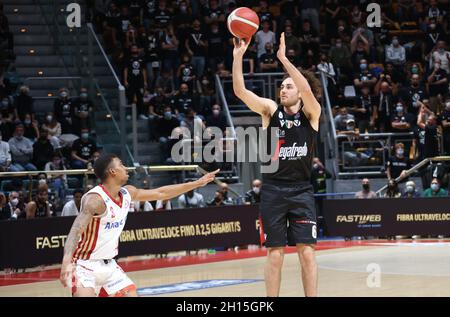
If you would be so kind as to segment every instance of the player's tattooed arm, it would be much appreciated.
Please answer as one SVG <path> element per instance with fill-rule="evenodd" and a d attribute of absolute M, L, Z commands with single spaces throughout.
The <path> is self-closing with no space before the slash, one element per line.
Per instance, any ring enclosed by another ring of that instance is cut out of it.
<path fill-rule="evenodd" d="M 73 254 L 77 246 L 81 236 L 94 216 L 102 214 L 105 210 L 106 206 L 100 196 L 96 194 L 88 194 L 83 200 L 80 213 L 76 218 L 72 226 L 68 236 L 65 243 L 64 252 L 63 262 L 71 262 L 72 260 Z"/>

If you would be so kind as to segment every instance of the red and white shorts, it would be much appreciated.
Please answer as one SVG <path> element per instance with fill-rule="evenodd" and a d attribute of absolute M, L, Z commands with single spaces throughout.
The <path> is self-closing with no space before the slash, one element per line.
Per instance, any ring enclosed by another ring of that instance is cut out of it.
<path fill-rule="evenodd" d="M 114 259 L 108 260 L 82 260 L 78 259 L 76 262 L 76 278 L 77 282 L 76 287 L 93 288 L 98 296 L 101 288 L 105 290 L 108 295 L 114 295 L 120 291 L 131 286 L 134 287 L 134 284 Z M 77 290 L 73 288 L 73 293 Z"/>

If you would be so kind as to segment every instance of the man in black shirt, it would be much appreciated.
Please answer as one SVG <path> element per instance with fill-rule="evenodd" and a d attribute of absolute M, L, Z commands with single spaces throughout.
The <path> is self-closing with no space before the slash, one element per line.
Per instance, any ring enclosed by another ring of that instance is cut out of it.
<path fill-rule="evenodd" d="M 408 87 L 404 87 L 400 92 L 400 97 L 406 104 L 408 108 L 408 112 L 413 114 L 417 116 L 420 109 L 420 104 L 416 101 L 421 101 L 428 98 L 425 87 L 420 81 L 420 76 L 417 74 L 413 74 L 411 77 L 411 83 Z"/>
<path fill-rule="evenodd" d="M 245 203 L 250 205 L 259 204 L 261 199 L 261 195 L 260 191 L 262 184 L 262 183 L 259 179 L 255 179 L 252 183 L 252 189 L 246 192 L 245 197 Z"/>
<path fill-rule="evenodd" d="M 212 111 L 211 115 L 207 116 L 206 121 L 206 127 L 216 127 L 220 129 L 224 132 L 228 125 L 227 122 L 226 118 L 221 111 L 221 109 L 220 105 L 216 104 L 215 103 L 212 107 Z"/>
<path fill-rule="evenodd" d="M 39 138 L 33 145 L 33 162 L 35 166 L 36 166 L 38 170 L 44 170 L 45 164 L 51 160 L 54 153 L 54 149 L 48 139 L 48 130 L 41 129 Z"/>
<path fill-rule="evenodd" d="M 403 143 L 397 143 L 395 146 L 395 155 L 389 158 L 386 167 L 386 173 L 389 180 L 393 179 L 394 180 L 411 167 L 411 163 L 408 157 L 408 152 L 405 153 L 405 147 Z"/>
<path fill-rule="evenodd" d="M 143 102 L 143 97 L 144 89 L 147 89 L 147 75 L 145 67 L 145 63 L 143 58 L 139 56 L 139 48 L 135 45 L 131 45 L 131 56 L 126 65 L 124 69 L 124 84 L 127 89 L 127 93 L 128 101 L 130 104 L 134 102 L 134 98 L 136 98 L 137 111 L 141 119 L 148 119 L 145 113 Z"/>
<path fill-rule="evenodd" d="M 374 98 L 369 94 L 370 90 L 368 86 L 364 85 L 361 89 L 361 93 L 356 98 L 355 103 L 356 105 L 352 109 L 358 125 L 358 129 L 360 134 L 368 132 L 372 132 L 375 118 L 374 117 Z"/>
<path fill-rule="evenodd" d="M 67 88 L 60 88 L 60 98 L 56 99 L 54 103 L 54 113 L 57 121 L 61 124 L 62 134 L 68 134 L 73 133 L 73 126 L 74 112 L 73 101 L 69 97 L 69 93 Z"/>
<path fill-rule="evenodd" d="M 445 95 L 448 90 L 448 83 L 447 72 L 443 69 L 441 68 L 441 64 L 440 60 L 435 60 L 434 63 L 434 67 L 429 76 L 428 75 L 429 92 L 430 96 L 436 97 L 438 94 Z"/>
<path fill-rule="evenodd" d="M 162 29 L 166 27 L 170 24 L 172 19 L 172 15 L 171 11 L 167 8 L 166 1 L 167 0 L 160 0 L 158 1 L 159 5 L 158 7 L 155 11 L 154 9 L 153 15 L 152 17 L 155 22 L 155 25 L 156 29 Z"/>
<path fill-rule="evenodd" d="M 450 155 L 450 98 L 448 97 L 447 96 L 446 106 L 445 104 L 445 109 L 441 114 L 440 120 L 442 127 L 443 133 L 444 149 L 444 155 Z"/>
<path fill-rule="evenodd" d="M 25 86 L 21 86 L 19 94 L 14 98 L 14 107 L 16 111 L 16 116 L 20 121 L 24 121 L 25 119 L 25 115 L 28 113 L 32 115 L 32 119 L 34 119 L 33 99 L 29 94 L 29 87 Z"/>
<path fill-rule="evenodd" d="M 266 54 L 261 55 L 260 60 L 260 64 L 259 64 L 261 72 L 277 72 L 278 70 L 278 61 L 273 51 L 273 45 L 271 42 L 267 42 L 265 45 Z"/>
<path fill-rule="evenodd" d="M 361 88 L 365 85 L 369 86 L 370 88 L 374 86 L 376 84 L 377 80 L 375 76 L 374 76 L 369 72 L 367 60 L 365 59 L 361 59 L 360 62 L 360 68 L 361 72 L 355 76 L 354 83 L 354 84 L 357 88 Z"/>
<path fill-rule="evenodd" d="M 188 85 L 184 83 L 180 85 L 180 89 L 179 90 L 172 99 L 171 101 L 171 105 L 174 110 L 175 110 L 177 118 L 180 120 L 182 120 L 187 109 L 190 108 L 194 108 L 194 98 L 192 94 L 190 93 Z"/>
<path fill-rule="evenodd" d="M 170 138 L 173 130 L 180 126 L 180 122 L 173 113 L 171 107 L 168 105 L 164 107 L 164 114 L 162 118 L 158 118 L 156 122 L 156 136 L 159 141 L 160 145 L 161 155 L 161 162 L 163 162 L 170 157 L 171 146 L 173 145 Z"/>
<path fill-rule="evenodd" d="M 93 161 L 93 154 L 97 151 L 97 147 L 95 142 L 90 137 L 88 129 L 81 129 L 81 138 L 74 141 L 72 145 L 72 150 L 71 154 L 72 158 L 72 167 L 75 169 L 85 169 L 88 163 Z"/>
<path fill-rule="evenodd" d="M 202 76 L 205 68 L 206 59 L 207 53 L 208 37 L 206 33 L 201 30 L 201 23 L 199 19 L 195 19 L 192 24 L 192 28 L 188 37 L 185 42 L 185 46 L 188 52 L 192 57 L 192 63 L 194 66 L 195 73 L 198 78 Z"/>
<path fill-rule="evenodd" d="M 209 25 L 215 23 L 221 26 L 224 25 L 225 20 L 225 16 L 224 11 L 219 5 L 217 0 L 210 0 L 209 3 L 209 7 L 204 7 L 203 10 L 203 14 L 205 21 L 206 24 Z"/>
<path fill-rule="evenodd" d="M 212 23 L 209 30 L 208 37 L 208 66 L 214 73 L 217 69 L 217 64 L 225 59 L 225 40 L 224 42 L 225 37 L 222 30 L 217 23 Z"/>
<path fill-rule="evenodd" d="M 73 103 L 74 109 L 74 133 L 79 136 L 80 136 L 82 128 L 86 128 L 91 129 L 91 117 L 93 113 L 94 109 L 93 103 L 88 97 L 88 91 L 85 87 L 81 88 L 79 97 L 75 99 Z"/>

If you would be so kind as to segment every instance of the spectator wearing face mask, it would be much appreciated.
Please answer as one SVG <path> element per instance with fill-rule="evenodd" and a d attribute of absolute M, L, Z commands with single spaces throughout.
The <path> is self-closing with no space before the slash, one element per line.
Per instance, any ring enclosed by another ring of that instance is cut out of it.
<path fill-rule="evenodd" d="M 181 58 L 182 63 L 178 68 L 176 75 L 178 79 L 178 83 L 181 84 L 183 83 L 187 85 L 190 91 L 194 91 L 194 84 L 197 78 L 194 72 L 194 67 L 191 62 L 191 58 L 189 54 L 185 53 L 184 53 Z"/>
<path fill-rule="evenodd" d="M 445 109 L 441 114 L 440 122 L 441 122 L 443 134 L 443 141 L 444 145 L 443 151 L 444 149 L 444 155 L 450 155 L 450 97 L 447 97 L 447 100 L 445 105 Z"/>
<path fill-rule="evenodd" d="M 396 103 L 395 112 L 391 116 L 390 120 L 391 122 L 391 131 L 395 133 L 404 133 L 411 132 L 413 128 L 415 121 L 415 116 L 407 112 L 406 108 L 403 103 L 400 101 Z M 409 146 L 405 146 L 405 152 L 409 155 Z M 398 139 L 403 137 L 393 137 L 392 140 L 394 142 Z"/>
<path fill-rule="evenodd" d="M 12 156 L 12 164 L 9 169 L 14 172 L 21 171 L 33 171 L 37 170 L 36 165 L 32 164 L 33 152 L 33 145 L 32 141 L 24 137 L 24 125 L 20 123 L 16 125 L 14 136 L 8 141 L 10 148 Z"/>
<path fill-rule="evenodd" d="M 411 68 L 414 70 L 411 76 L 410 83 L 409 87 L 404 87 L 400 92 L 400 98 L 406 102 L 404 103 L 408 105 L 408 112 L 416 116 L 420 110 L 420 104 L 419 102 L 423 100 L 428 98 L 428 94 L 427 94 L 425 86 L 421 82 L 419 74 L 415 73 L 417 71 L 417 66 Z"/>
<path fill-rule="evenodd" d="M 421 196 L 419 192 L 416 190 L 416 186 L 414 182 L 412 181 L 408 181 L 406 184 L 404 193 L 403 193 L 402 197 L 405 198 L 416 198 Z"/>
<path fill-rule="evenodd" d="M 2 140 L 2 136 L 0 131 L 0 172 L 4 172 L 9 171 L 11 165 L 12 159 L 10 151 L 9 143 Z"/>
<path fill-rule="evenodd" d="M 48 134 L 47 130 L 42 129 L 40 133 L 40 137 L 33 145 L 33 162 L 39 170 L 43 170 L 45 166 L 52 158 L 54 152 L 54 148 L 50 142 L 48 138 Z"/>
<path fill-rule="evenodd" d="M 4 194 L 0 192 L 0 205 L 1 209 L 0 216 L 0 220 L 6 220 L 10 219 L 12 220 L 20 218 L 23 218 L 24 214 L 23 210 L 19 208 L 19 194 L 15 191 L 13 191 L 9 193 L 9 201 L 7 202 Z"/>
<path fill-rule="evenodd" d="M 171 138 L 170 138 L 174 129 L 180 126 L 180 121 L 176 117 L 172 111 L 171 107 L 167 105 L 164 108 L 164 114 L 162 118 L 158 118 L 156 122 L 155 133 L 158 140 L 159 140 L 161 153 L 161 162 L 163 162 L 170 157 L 171 145 L 172 145 Z"/>
<path fill-rule="evenodd" d="M 411 167 L 411 163 L 409 159 L 405 153 L 405 147 L 403 143 L 397 143 L 395 146 L 395 155 L 389 158 L 387 163 L 386 172 L 387 176 L 389 180 L 394 179 L 394 180 L 401 175 L 403 175 Z"/>
<path fill-rule="evenodd" d="M 429 188 L 424 191 L 422 196 L 425 197 L 446 197 L 448 196 L 448 192 L 442 188 L 440 188 L 440 182 L 437 178 L 433 178 L 431 182 L 430 188 Z"/>
<path fill-rule="evenodd" d="M 82 189 L 76 189 L 73 193 L 73 199 L 66 203 L 63 208 L 61 215 L 62 216 L 77 216 L 79 213 L 81 205 L 81 200 L 83 193 L 84 193 Z"/>
<path fill-rule="evenodd" d="M 386 62 L 392 62 L 396 67 L 400 66 L 401 67 L 405 64 L 406 60 L 406 56 L 405 49 L 400 43 L 398 38 L 395 35 L 392 40 L 392 43 L 386 49 Z"/>
<path fill-rule="evenodd" d="M 91 129 L 91 116 L 94 110 L 94 106 L 92 102 L 89 98 L 87 88 L 81 88 L 79 97 L 74 100 L 74 133 L 79 136 L 80 136 L 82 128 L 86 128 Z"/>
<path fill-rule="evenodd" d="M 362 190 L 357 192 L 355 195 L 355 198 L 360 199 L 370 199 L 377 198 L 376 194 L 375 192 L 370 190 L 370 183 L 369 179 L 365 178 L 362 181 Z"/>
<path fill-rule="evenodd" d="M 246 192 L 245 197 L 245 204 L 250 205 L 259 204 L 260 202 L 261 197 L 260 196 L 260 190 L 262 183 L 259 179 L 255 179 L 252 183 L 252 189 Z"/>
<path fill-rule="evenodd" d="M 45 123 L 43 123 L 41 129 L 47 131 L 49 141 L 55 149 L 59 149 L 61 147 L 61 143 L 60 139 L 62 132 L 61 124 L 58 122 L 55 116 L 52 112 L 48 112 L 46 115 L 45 119 Z"/>
<path fill-rule="evenodd" d="M 367 86 L 370 88 L 374 86 L 377 82 L 377 81 L 376 77 L 372 75 L 368 68 L 368 64 L 366 59 L 361 59 L 359 65 L 360 73 L 355 77 L 354 81 L 354 85 L 358 88 L 362 88 L 363 86 Z"/>
<path fill-rule="evenodd" d="M 39 138 L 39 125 L 37 120 L 33 120 L 31 114 L 27 113 L 26 115 L 25 113 L 25 120 L 23 121 L 24 127 L 24 136 L 34 142 L 35 141 Z"/>
<path fill-rule="evenodd" d="M 54 108 L 53 112 L 57 122 L 61 123 L 61 129 L 63 134 L 68 134 L 73 133 L 73 122 L 74 114 L 73 103 L 69 96 L 69 92 L 67 88 L 60 88 L 59 98 L 55 100 L 54 104 Z"/>
<path fill-rule="evenodd" d="M 72 147 L 72 154 L 71 152 L 72 160 L 72 167 L 75 169 L 82 169 L 87 168 L 88 163 L 92 162 L 94 152 L 98 150 L 95 142 L 90 138 L 90 134 L 88 129 L 82 129 L 81 134 L 81 138 L 73 142 Z"/>
<path fill-rule="evenodd" d="M 212 107 L 211 115 L 207 116 L 206 121 L 206 127 L 215 127 L 219 128 L 223 133 L 228 126 L 228 124 L 225 115 L 221 112 L 221 108 L 219 104 L 214 104 Z"/>
<path fill-rule="evenodd" d="M 205 204 L 203 196 L 199 193 L 198 193 L 193 190 L 179 196 L 178 199 L 178 207 L 182 209 L 191 208 L 200 208 L 205 207 Z"/>

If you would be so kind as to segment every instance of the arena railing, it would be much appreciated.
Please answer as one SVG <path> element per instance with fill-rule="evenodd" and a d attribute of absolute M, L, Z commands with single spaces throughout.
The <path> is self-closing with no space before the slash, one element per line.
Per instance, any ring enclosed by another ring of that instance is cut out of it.
<path fill-rule="evenodd" d="M 133 164 L 136 149 L 129 148 L 137 143 L 137 133 L 130 134 L 134 142 L 129 143 L 127 139 L 127 127 L 130 131 L 136 124 L 136 115 L 132 116 L 135 120 L 126 121 L 127 106 L 125 95 L 125 89 L 121 83 L 90 23 L 85 24 L 83 14 L 81 27 L 67 27 L 66 20 L 65 3 L 60 3 L 56 0 L 37 0 L 46 23 L 51 30 L 54 48 L 61 58 L 66 72 L 71 76 L 80 76 L 84 79 L 76 89 L 77 91 L 82 85 L 89 88 L 89 97 L 95 102 L 97 123 L 96 131 L 98 142 L 102 144 L 108 152 L 121 152 L 121 156 L 128 164 Z M 103 73 L 102 69 L 110 70 L 108 77 Z M 111 89 L 111 79 L 115 84 L 115 88 Z"/>
<path fill-rule="evenodd" d="M 396 178 L 394 181 L 398 183 L 407 178 L 413 174 L 417 172 L 423 168 L 427 165 L 431 163 L 438 162 L 450 161 L 450 156 L 438 156 L 434 157 L 426 158 L 409 169 L 405 171 L 405 173 Z M 382 192 L 386 190 L 388 186 L 387 185 L 387 184 L 382 187 L 376 191 L 377 196 L 381 196 Z"/>

